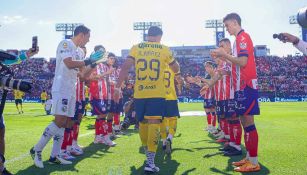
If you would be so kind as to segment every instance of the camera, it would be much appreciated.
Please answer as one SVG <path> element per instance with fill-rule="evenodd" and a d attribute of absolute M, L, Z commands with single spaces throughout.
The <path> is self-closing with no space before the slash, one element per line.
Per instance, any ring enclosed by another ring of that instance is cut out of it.
<path fill-rule="evenodd" d="M 307 6 L 299 10 L 297 16 L 297 20 L 299 24 L 302 28 L 307 28 Z"/>
<path fill-rule="evenodd" d="M 285 41 L 286 40 L 286 36 L 285 36 L 281 33 L 277 34 L 273 34 L 273 38 L 276 39 L 276 38 L 282 41 Z"/>
<path fill-rule="evenodd" d="M 9 68 L 1 63 L 2 62 L 6 60 L 12 60 L 16 59 L 16 55 L 11 54 L 3 51 L 0 51 L 0 86 L 12 89 L 20 90 L 24 92 L 30 92 L 31 86 L 32 88 L 31 83 L 26 81 L 15 79 L 12 78 L 14 74 L 13 73 Z"/>

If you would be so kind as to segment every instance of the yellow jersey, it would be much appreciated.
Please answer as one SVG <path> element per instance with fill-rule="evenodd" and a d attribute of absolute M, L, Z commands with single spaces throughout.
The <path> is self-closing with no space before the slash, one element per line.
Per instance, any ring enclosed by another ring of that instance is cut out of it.
<path fill-rule="evenodd" d="M 41 100 L 47 100 L 47 93 L 46 92 L 42 92 L 41 95 Z"/>
<path fill-rule="evenodd" d="M 134 59 L 135 64 L 136 78 L 134 89 L 134 98 L 140 99 L 141 98 L 165 98 L 164 73 L 166 66 L 170 64 L 175 63 L 172 53 L 168 47 L 161 44 L 157 42 L 144 42 L 133 46 L 130 51 L 129 56 L 130 58 Z"/>
<path fill-rule="evenodd" d="M 18 90 L 14 90 L 14 98 L 17 99 L 22 99 L 23 95 L 24 97 L 24 92 Z"/>
<path fill-rule="evenodd" d="M 177 98 L 175 86 L 175 73 L 171 70 L 169 66 L 167 64 L 167 67 L 164 72 L 164 83 L 166 91 L 166 100 L 177 100 Z"/>

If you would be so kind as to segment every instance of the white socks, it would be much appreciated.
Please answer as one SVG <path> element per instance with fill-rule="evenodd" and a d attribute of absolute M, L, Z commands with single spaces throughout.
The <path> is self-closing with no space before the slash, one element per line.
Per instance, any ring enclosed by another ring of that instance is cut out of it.
<path fill-rule="evenodd" d="M 37 151 L 42 151 L 51 138 L 55 135 L 56 135 L 56 134 L 60 128 L 56 126 L 57 125 L 53 122 L 49 124 L 46 128 L 43 134 L 38 142 L 34 147 L 34 150 Z"/>

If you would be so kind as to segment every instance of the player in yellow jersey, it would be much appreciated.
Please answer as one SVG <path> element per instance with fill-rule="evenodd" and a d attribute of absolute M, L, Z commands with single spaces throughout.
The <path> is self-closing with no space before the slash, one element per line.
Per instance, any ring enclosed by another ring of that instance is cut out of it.
<path fill-rule="evenodd" d="M 24 95 L 24 92 L 18 90 L 14 90 L 14 95 L 16 107 L 18 111 L 19 114 L 23 113 L 22 104 L 22 99 Z M 20 104 L 20 111 L 18 105 L 18 104 Z"/>
<path fill-rule="evenodd" d="M 134 64 L 136 75 L 136 80 L 134 88 L 135 110 L 139 122 L 139 133 L 142 144 L 145 149 L 147 159 L 145 169 L 144 167 L 145 172 L 158 172 L 159 168 L 155 166 L 154 159 L 158 144 L 159 138 L 160 123 L 165 111 L 165 94 L 166 96 L 164 81 L 164 72 L 168 64 L 171 70 L 176 73 L 180 72 L 178 63 L 174 59 L 170 50 L 167 46 L 160 44 L 163 32 L 158 26 L 151 26 L 148 31 L 148 42 L 143 42 L 133 46 L 121 69 L 118 82 L 115 87 L 114 100 L 118 101 L 120 96 L 122 83 L 128 75 L 129 70 Z"/>
<path fill-rule="evenodd" d="M 90 110 L 91 109 L 91 105 L 89 103 L 89 99 L 90 93 L 89 95 L 89 90 L 88 86 L 85 86 L 85 103 L 84 116 L 87 116 L 87 110 Z"/>
<path fill-rule="evenodd" d="M 47 99 L 47 95 L 48 96 L 45 90 L 43 90 L 40 96 L 41 96 L 41 101 L 42 105 L 44 105 Z"/>
<path fill-rule="evenodd" d="M 164 151 L 168 154 L 170 154 L 172 149 L 172 140 L 175 134 L 177 126 L 177 118 L 179 117 L 179 113 L 175 83 L 175 79 L 176 79 L 178 86 L 177 86 L 180 93 L 182 83 L 183 83 L 180 73 L 175 74 L 171 69 L 170 69 L 168 65 L 164 72 L 164 83 L 166 90 L 166 108 L 164 116 L 160 129 L 162 141 L 163 142 L 162 147 Z"/>

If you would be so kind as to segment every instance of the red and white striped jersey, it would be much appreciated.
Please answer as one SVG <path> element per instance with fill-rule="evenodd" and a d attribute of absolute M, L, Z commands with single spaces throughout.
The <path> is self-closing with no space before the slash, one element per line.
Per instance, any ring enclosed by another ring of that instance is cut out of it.
<path fill-rule="evenodd" d="M 81 82 L 78 76 L 76 86 L 76 101 L 80 102 L 85 100 L 85 84 L 82 80 Z"/>
<path fill-rule="evenodd" d="M 96 98 L 94 99 L 109 100 L 113 100 L 114 98 L 114 89 L 116 84 L 118 80 L 120 70 L 118 69 L 109 74 L 110 75 L 106 75 L 97 81 L 93 81 L 90 83 L 90 87 L 91 99 Z M 106 72 L 113 68 L 105 64 L 102 63 L 97 65 L 96 70 L 94 73 L 94 75 L 101 75 Z"/>
<path fill-rule="evenodd" d="M 215 93 L 215 97 L 216 101 L 220 101 L 225 100 L 234 99 L 234 90 L 232 84 L 232 79 L 230 74 L 223 74 L 223 76 L 215 83 L 214 87 Z M 227 72 L 230 73 L 230 68 L 227 64 L 226 66 L 226 62 L 223 62 L 218 68 L 216 71 L 216 73 L 219 71 L 223 71 L 227 73 Z"/>
<path fill-rule="evenodd" d="M 253 43 L 249 35 L 243 30 L 241 30 L 236 37 L 234 44 L 233 50 L 233 54 L 234 56 L 239 58 L 244 56 L 248 57 L 247 64 L 243 67 L 241 67 L 235 64 L 232 64 L 232 68 L 233 86 L 236 92 L 237 91 L 242 90 L 247 86 L 254 89 L 258 89 L 257 80 L 256 64 L 255 61 L 254 50 Z"/>
<path fill-rule="evenodd" d="M 214 93 L 214 88 L 209 88 L 205 91 L 207 92 L 202 96 L 204 99 L 213 99 L 215 94 Z"/>

